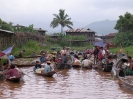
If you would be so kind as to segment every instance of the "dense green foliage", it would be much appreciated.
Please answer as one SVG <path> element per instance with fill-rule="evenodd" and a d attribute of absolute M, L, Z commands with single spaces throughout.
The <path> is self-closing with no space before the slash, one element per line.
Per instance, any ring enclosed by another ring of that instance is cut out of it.
<path fill-rule="evenodd" d="M 34 25 L 32 24 L 27 27 L 26 26 L 24 27 L 19 28 L 19 27 L 14 28 L 14 32 L 25 32 L 36 33 L 38 31 L 34 30 Z"/>
<path fill-rule="evenodd" d="M 54 28 L 59 26 L 60 24 L 61 26 L 61 33 L 63 33 L 63 29 L 64 27 L 73 28 L 71 27 L 73 24 L 73 22 L 71 22 L 71 18 L 69 18 L 69 17 L 66 13 L 65 15 L 65 10 L 61 9 L 59 10 L 59 14 L 53 14 L 55 18 L 53 18 L 53 20 L 50 25 L 50 27 Z"/>
<path fill-rule="evenodd" d="M 18 56 L 20 52 L 20 51 L 25 50 L 26 50 L 24 54 L 24 56 L 27 55 L 25 56 L 29 56 L 34 52 L 36 52 L 37 56 L 41 50 L 45 51 L 49 51 L 49 50 L 51 46 L 49 45 L 45 46 L 41 46 L 41 44 L 35 41 L 32 40 L 30 41 L 25 44 L 24 44 L 20 47 L 14 46 L 13 50 L 13 54 L 16 56 Z M 58 45 L 54 45 L 53 43 L 53 47 L 57 46 Z"/>
<path fill-rule="evenodd" d="M 133 38 L 132 40 L 133 36 L 133 15 L 127 12 L 126 12 L 124 16 L 120 15 L 119 17 L 119 21 L 118 19 L 116 26 L 115 27 L 116 30 L 117 28 L 118 32 L 114 40 L 114 43 L 118 44 L 122 46 L 128 46 L 133 45 Z"/>
<path fill-rule="evenodd" d="M 38 31 L 34 30 L 34 25 L 32 24 L 28 26 L 20 27 L 22 28 L 18 27 L 14 28 L 13 25 L 12 21 L 11 23 L 10 21 L 9 23 L 4 21 L 0 19 L 0 29 L 7 30 L 14 32 L 25 32 L 36 33 Z"/>
<path fill-rule="evenodd" d="M 14 23 L 10 22 L 9 23 L 4 21 L 0 19 L 0 29 L 6 30 L 13 31 L 13 24 Z"/>

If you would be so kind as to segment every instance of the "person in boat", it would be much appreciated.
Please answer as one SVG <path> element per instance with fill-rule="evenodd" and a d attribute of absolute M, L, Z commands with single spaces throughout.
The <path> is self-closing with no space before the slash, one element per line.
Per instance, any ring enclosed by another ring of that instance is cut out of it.
<path fill-rule="evenodd" d="M 64 53 L 62 57 L 61 56 L 61 60 L 60 69 L 64 69 L 65 66 L 68 60 L 68 59 L 65 53 Z"/>
<path fill-rule="evenodd" d="M 10 54 L 9 59 L 12 64 L 15 58 L 14 55 Z"/>
<path fill-rule="evenodd" d="M 45 64 L 44 73 L 48 74 L 47 73 L 51 72 L 51 69 L 52 71 L 50 64 L 52 63 L 49 61 L 48 60 L 46 66 Z"/>
<path fill-rule="evenodd" d="M 60 51 L 62 57 L 65 53 L 66 55 L 66 47 L 64 47 L 63 50 Z"/>
<path fill-rule="evenodd" d="M 26 50 L 22 50 L 21 52 L 20 50 L 19 57 L 23 57 L 23 55 L 25 51 Z"/>
<path fill-rule="evenodd" d="M 73 65 L 76 66 L 80 66 L 81 64 L 81 63 L 78 56 L 75 55 L 74 61 Z"/>
<path fill-rule="evenodd" d="M 36 53 L 34 52 L 32 52 L 31 56 L 34 57 L 36 57 Z"/>
<path fill-rule="evenodd" d="M 122 57 L 124 53 L 123 52 L 123 47 L 121 47 L 119 51 L 119 58 L 121 58 Z"/>
<path fill-rule="evenodd" d="M 45 63 L 46 61 L 45 53 L 44 52 L 40 58 L 40 62 L 42 63 Z"/>
<path fill-rule="evenodd" d="M 14 64 L 11 64 L 10 68 L 11 69 L 6 72 L 3 74 L 8 75 L 5 77 L 10 79 L 11 78 L 19 78 L 20 76 L 18 70 L 16 69 Z"/>
<path fill-rule="evenodd" d="M 126 76 L 131 75 L 133 75 L 133 66 L 132 57 L 130 56 L 128 56 L 128 61 L 130 65 L 129 64 L 129 68 L 128 66 L 126 70 L 125 69 L 125 74 Z"/>
<path fill-rule="evenodd" d="M 33 70 L 40 69 L 42 67 L 40 63 L 38 62 L 40 61 L 36 61 L 35 69 Z"/>
<path fill-rule="evenodd" d="M 92 64 L 90 60 L 86 57 L 82 62 L 82 64 L 81 62 L 82 67 L 90 67 Z"/>

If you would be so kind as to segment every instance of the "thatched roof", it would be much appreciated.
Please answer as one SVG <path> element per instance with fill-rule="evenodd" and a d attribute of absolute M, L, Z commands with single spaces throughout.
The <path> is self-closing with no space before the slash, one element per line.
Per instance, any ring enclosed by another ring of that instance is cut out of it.
<path fill-rule="evenodd" d="M 18 37 L 23 37 L 34 38 L 38 38 L 42 39 L 46 37 L 42 36 L 41 36 L 37 34 L 30 33 L 24 32 L 26 33 L 22 32 L 18 32 L 14 34 Z"/>

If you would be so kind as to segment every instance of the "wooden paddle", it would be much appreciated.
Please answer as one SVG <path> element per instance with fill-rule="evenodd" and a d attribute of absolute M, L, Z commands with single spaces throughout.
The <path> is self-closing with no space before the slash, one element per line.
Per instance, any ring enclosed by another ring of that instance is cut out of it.
<path fill-rule="evenodd" d="M 33 79 L 33 78 L 25 73 L 19 68 L 22 73 L 27 76 Z"/>

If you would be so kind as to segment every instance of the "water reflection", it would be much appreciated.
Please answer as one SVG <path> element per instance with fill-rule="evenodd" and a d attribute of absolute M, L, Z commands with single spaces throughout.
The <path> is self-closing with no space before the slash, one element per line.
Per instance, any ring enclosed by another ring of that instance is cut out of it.
<path fill-rule="evenodd" d="M 32 67 L 29 68 L 22 68 L 22 71 L 26 72 L 28 76 L 24 76 L 24 82 L 18 83 L 17 84 L 9 82 L 0 82 L 0 86 L 2 86 L 0 89 L 1 93 L 0 94 L 0 98 L 6 99 L 24 99 L 22 98 L 29 99 L 54 99 L 52 98 L 59 99 L 131 99 L 133 96 L 132 92 L 126 89 L 118 84 L 118 80 L 114 80 L 116 81 L 110 79 L 111 75 L 110 73 L 103 73 L 103 72 L 89 69 L 87 70 L 81 68 L 73 69 L 74 68 L 64 70 L 60 70 L 56 71 L 59 73 L 53 75 L 55 76 L 52 78 L 45 77 L 34 74 Z"/>

